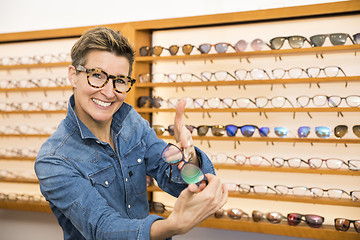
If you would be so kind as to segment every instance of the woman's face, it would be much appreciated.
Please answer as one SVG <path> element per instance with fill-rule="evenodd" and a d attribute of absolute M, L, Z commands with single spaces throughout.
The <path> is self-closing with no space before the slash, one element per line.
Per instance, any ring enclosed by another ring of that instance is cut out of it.
<path fill-rule="evenodd" d="M 69 66 L 69 78 L 71 83 L 74 88 L 75 104 L 75 111 L 80 120 L 89 127 L 92 126 L 96 126 L 106 124 L 110 124 L 114 113 L 120 108 L 124 101 L 127 93 L 119 93 L 114 90 L 113 86 L 112 79 L 102 88 L 95 88 L 89 85 L 87 81 L 87 72 L 81 72 L 77 74 L 74 66 Z M 109 52 L 97 50 L 92 50 L 87 55 L 86 63 L 84 67 L 88 69 L 96 68 L 104 71 L 110 75 L 123 75 L 127 76 L 129 72 L 129 62 L 127 58 L 123 56 L 117 56 Z"/>

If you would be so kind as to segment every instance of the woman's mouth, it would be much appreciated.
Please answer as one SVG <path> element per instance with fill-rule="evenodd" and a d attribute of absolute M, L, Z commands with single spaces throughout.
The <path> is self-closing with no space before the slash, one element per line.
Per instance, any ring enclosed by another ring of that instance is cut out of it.
<path fill-rule="evenodd" d="M 104 102 L 100 100 L 92 98 L 92 101 L 96 104 L 103 107 L 107 107 L 111 105 L 111 102 Z"/>

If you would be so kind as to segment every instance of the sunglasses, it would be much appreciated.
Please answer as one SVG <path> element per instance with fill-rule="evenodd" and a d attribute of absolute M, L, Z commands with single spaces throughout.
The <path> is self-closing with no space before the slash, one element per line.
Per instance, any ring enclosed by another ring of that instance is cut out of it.
<path fill-rule="evenodd" d="M 173 208 L 169 206 L 165 206 L 163 203 L 151 201 L 148 201 L 149 207 L 149 211 L 152 212 L 159 214 L 163 214 L 166 210 L 167 211 L 166 207 L 170 208 Z"/>
<path fill-rule="evenodd" d="M 292 158 L 286 159 L 278 157 L 274 157 L 273 159 L 272 157 L 273 166 L 276 167 L 283 167 L 286 162 L 290 168 L 299 168 L 301 165 L 301 163 L 308 164 L 306 161 L 300 158 Z"/>
<path fill-rule="evenodd" d="M 360 220 L 351 220 L 343 218 L 335 218 L 334 221 L 335 229 L 339 231 L 347 231 L 352 223 L 353 223 L 355 229 L 359 234 L 360 232 Z"/>
<path fill-rule="evenodd" d="M 351 40 L 352 44 L 355 44 L 353 40 L 348 33 L 334 33 L 332 34 L 320 34 L 312 36 L 309 38 L 312 46 L 315 47 L 322 47 L 327 37 L 329 37 L 330 41 L 334 46 L 337 45 L 344 45 L 348 37 Z"/>
<path fill-rule="evenodd" d="M 170 165 L 169 184 L 171 180 L 172 170 L 172 165 L 177 165 L 181 163 L 182 162 L 184 162 L 184 164 L 180 170 L 180 176 L 185 183 L 189 184 L 193 183 L 197 184 L 201 182 L 202 181 L 206 181 L 207 179 L 205 175 L 201 169 L 197 166 L 194 164 L 190 162 L 192 157 L 191 153 L 190 156 L 185 156 L 183 150 L 182 150 L 175 145 L 170 143 L 168 143 L 168 144 L 164 149 L 161 154 L 161 157 L 164 162 Z"/>
<path fill-rule="evenodd" d="M 356 44 L 360 44 L 360 33 L 356 33 L 358 34 L 354 34 L 353 37 L 354 40 Z"/>
<path fill-rule="evenodd" d="M 265 216 L 262 212 L 255 210 L 253 211 L 252 212 L 252 218 L 254 222 L 259 222 L 263 220 L 265 218 L 271 223 L 275 224 L 279 224 L 282 220 L 282 219 L 286 219 L 281 213 L 275 212 L 270 212 L 265 214 Z"/>
<path fill-rule="evenodd" d="M 161 107 L 163 103 L 163 99 L 160 97 L 142 96 L 138 98 L 137 102 L 137 106 L 140 108 L 144 107 L 145 105 L 149 104 L 149 107 L 159 108 Z"/>
<path fill-rule="evenodd" d="M 237 220 L 242 218 L 243 217 L 249 218 L 247 217 L 249 217 L 247 213 L 243 212 L 241 209 L 236 208 L 232 208 L 227 210 L 221 209 L 217 210 L 214 214 L 214 217 L 217 218 L 221 218 L 225 216 L 226 214 L 229 218 Z"/>
<path fill-rule="evenodd" d="M 250 44 L 253 50 L 258 51 L 262 50 L 265 45 L 266 47 L 266 43 L 263 40 L 259 39 L 254 39 Z M 239 40 L 234 46 L 236 52 L 244 52 L 248 45 L 248 44 L 249 43 L 244 40 Z"/>
<path fill-rule="evenodd" d="M 359 107 L 360 105 L 360 95 L 351 95 L 344 97 L 336 96 L 316 95 L 312 97 L 306 96 L 300 96 L 296 98 L 296 101 L 299 107 L 307 107 L 309 104 L 311 100 L 315 106 L 323 106 L 327 103 L 329 107 L 337 107 L 341 104 L 342 100 L 345 100 L 345 103 L 350 107 Z"/>
<path fill-rule="evenodd" d="M 165 126 L 159 125 L 153 125 L 152 127 L 156 133 L 156 135 L 160 136 L 164 134 L 167 130 L 170 136 L 174 136 L 174 128 L 175 128 L 174 124 L 172 124 L 168 126 L 168 128 L 163 127 Z M 185 127 L 191 132 L 189 133 L 193 133 L 194 129 L 196 129 L 196 127 L 192 125 L 185 125 Z"/>
<path fill-rule="evenodd" d="M 311 44 L 308 39 L 302 36 L 295 35 L 295 36 L 280 37 L 276 37 L 270 40 L 270 45 L 269 45 L 271 49 L 276 50 L 281 48 L 287 39 L 291 48 L 302 48 L 304 44 L 304 42 L 308 42 L 311 46 Z"/>
<path fill-rule="evenodd" d="M 289 213 L 287 216 L 288 224 L 292 226 L 296 226 L 297 225 L 302 221 L 306 222 L 310 227 L 317 228 L 321 227 L 324 221 L 324 217 L 316 215 L 308 214 L 310 215 L 304 215 L 297 213 Z"/>
<path fill-rule="evenodd" d="M 147 46 L 144 46 L 139 49 L 140 56 L 148 56 L 152 54 L 156 56 L 160 56 L 162 54 L 163 50 L 167 50 L 172 56 L 177 54 L 180 48 L 181 48 L 184 54 L 186 55 L 190 55 L 190 54 L 195 46 L 194 46 L 190 44 L 186 44 L 182 46 L 174 45 L 172 45 L 168 48 L 167 48 L 160 46 L 155 46 L 151 48 Z"/>
<path fill-rule="evenodd" d="M 258 126 L 252 125 L 234 126 L 236 125 L 226 125 L 225 128 L 227 136 L 232 137 L 234 137 L 239 129 L 240 129 L 241 133 L 244 137 L 252 137 L 256 129 L 257 130 L 258 130 L 261 137 L 267 137 L 267 136 L 269 132 L 269 128 L 267 127 L 263 127 L 259 128 Z"/>
<path fill-rule="evenodd" d="M 221 43 L 213 44 L 206 43 L 199 45 L 199 47 L 198 48 L 201 53 L 201 54 L 205 54 L 209 53 L 212 47 L 214 47 L 216 52 L 219 53 L 225 53 L 228 49 L 229 47 L 235 50 L 234 46 L 228 43 L 224 42 L 219 42 Z"/>
<path fill-rule="evenodd" d="M 209 125 L 201 125 L 197 127 L 197 130 L 198 136 L 205 136 L 207 133 L 210 128 L 212 133 L 215 136 L 223 136 L 225 133 L 225 126 L 221 125 L 207 126 Z"/>
<path fill-rule="evenodd" d="M 334 129 L 334 134 L 337 138 L 341 138 L 345 136 L 348 131 L 348 126 L 344 125 L 337 125 Z M 360 125 L 354 125 L 352 128 L 353 132 L 356 136 L 360 138 Z"/>

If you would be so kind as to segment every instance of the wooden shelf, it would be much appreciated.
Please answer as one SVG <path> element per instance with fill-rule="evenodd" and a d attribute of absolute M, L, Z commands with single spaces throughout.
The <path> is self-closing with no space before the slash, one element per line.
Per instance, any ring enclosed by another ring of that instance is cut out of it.
<path fill-rule="evenodd" d="M 55 63 L 47 63 L 31 64 L 13 65 L 0 65 L 0 70 L 7 70 L 22 69 L 26 69 L 43 68 L 61 67 L 65 67 L 71 64 L 71 62 L 59 62 Z"/>
<path fill-rule="evenodd" d="M 50 137 L 50 134 L 0 134 L 0 138 L 3 137 L 10 138 L 8 137 L 12 137 L 29 138 L 46 138 Z"/>
<path fill-rule="evenodd" d="M 307 168 L 303 168 L 305 167 L 299 168 L 282 167 L 260 166 L 242 165 L 230 164 L 218 164 L 214 164 L 215 169 L 235 170 L 252 171 L 256 171 L 277 172 L 298 173 L 317 174 L 341 175 L 354 176 L 360 176 L 360 171 L 355 171 L 343 169 L 336 170 L 320 168 L 321 169 Z"/>
<path fill-rule="evenodd" d="M 165 56 L 140 56 L 136 58 L 135 62 L 142 63 L 149 63 L 159 61 L 174 61 L 197 60 L 210 60 L 223 59 L 238 58 L 263 57 L 268 57 L 273 56 L 275 57 L 289 55 L 312 54 L 337 53 L 349 52 L 353 52 L 360 51 L 360 44 L 355 44 L 353 45 L 332 46 L 326 47 L 311 47 L 296 49 L 290 49 L 268 50 L 259 51 L 237 52 L 226 53 L 204 54 L 185 55 Z"/>
<path fill-rule="evenodd" d="M 146 83 L 136 83 L 134 86 L 138 88 L 155 87 L 192 87 L 215 86 L 230 86 L 237 85 L 235 86 L 248 85 L 253 85 L 276 84 L 288 84 L 311 83 L 321 83 L 344 82 L 356 82 L 360 81 L 360 76 L 348 76 L 344 77 L 330 77 L 308 78 L 297 78 L 281 79 L 249 80 L 238 80 L 220 81 L 186 82 L 174 82 L 154 83 L 150 82 Z"/>
<path fill-rule="evenodd" d="M 270 223 L 265 220 L 258 222 L 253 222 L 250 214 L 250 220 L 243 219 L 237 220 L 226 217 L 220 218 L 216 218 L 211 216 L 197 226 L 199 227 L 212 228 L 230 230 L 236 231 L 253 232 L 268 234 L 281 235 L 286 236 L 308 238 L 314 239 L 333 240 L 343 239 L 352 240 L 359 239 L 359 233 L 350 230 L 346 232 L 339 231 L 335 230 L 334 225 L 324 225 L 320 228 L 312 228 L 307 225 L 303 222 L 296 226 L 292 226 L 288 225 L 286 219 L 279 224 L 274 224 Z M 167 218 L 170 215 L 171 211 L 167 211 L 162 214 L 151 213 Z"/>
<path fill-rule="evenodd" d="M 41 111 L 0 111 L 0 114 L 66 114 L 67 112 L 67 110 L 45 110 Z"/>
<path fill-rule="evenodd" d="M 4 182 L 19 183 L 39 183 L 38 179 L 36 178 L 37 179 L 29 178 L 2 178 L 0 175 L 0 182 Z"/>
<path fill-rule="evenodd" d="M 5 156 L 0 156 L 0 161 L 4 160 L 8 161 L 6 160 L 22 161 L 35 161 L 36 157 L 21 157 Z"/>
<path fill-rule="evenodd" d="M 317 198 L 317 199 L 307 196 L 302 197 L 291 195 L 269 194 L 265 195 L 261 195 L 255 194 L 251 192 L 247 194 L 243 194 L 239 192 L 229 192 L 229 197 L 238 198 L 254 199 L 265 200 L 279 201 L 292 202 L 306 203 L 326 205 L 344 206 L 355 207 L 360 207 L 360 201 L 353 201 L 350 199 L 333 200 L 327 197 Z M 155 186 L 150 186 L 152 187 L 148 187 L 148 192 L 162 192 L 162 191 L 159 187 Z"/>
<path fill-rule="evenodd" d="M 13 92 L 26 92 L 43 91 L 58 91 L 63 90 L 63 91 L 67 90 L 71 90 L 73 88 L 70 86 L 59 86 L 57 87 L 43 87 L 25 88 L 5 88 L 1 89 L 0 87 L 0 92 L 6 92 L 4 93 Z"/>
<path fill-rule="evenodd" d="M 333 240 L 344 239 L 351 240 L 359 239 L 359 234 L 351 229 L 346 232 L 336 231 L 333 225 L 324 225 L 320 228 L 311 228 L 302 222 L 297 226 L 289 226 L 286 221 L 283 221 L 279 224 L 274 224 L 268 223 L 265 219 L 261 222 L 254 222 L 250 219 L 235 220 L 227 217 L 217 218 L 211 216 L 197 226 L 199 227 L 212 228 L 237 231 L 253 232 L 258 233 L 271 234 L 287 236 L 308 238 L 315 239 Z M 0 201 L 0 208 L 5 209 L 40 212 L 52 213 L 48 202 L 39 202 L 17 201 Z M 162 214 L 156 214 L 166 218 L 171 214 L 167 211 Z M 154 212 L 149 214 L 155 214 Z"/>
<path fill-rule="evenodd" d="M 358 139 L 331 139 L 333 138 L 328 139 L 312 138 L 283 138 L 277 137 L 279 138 L 265 137 L 229 137 L 221 136 L 223 137 L 207 136 L 202 137 L 196 136 L 192 136 L 193 140 L 212 141 L 223 141 L 256 142 L 283 142 L 298 143 L 296 142 L 303 143 L 327 143 L 348 144 L 360 144 L 360 138 Z M 157 136 L 162 139 L 167 139 L 174 140 L 174 136 Z"/>
<path fill-rule="evenodd" d="M 228 113 L 236 112 L 240 113 L 255 112 L 360 112 L 360 107 L 332 107 L 334 108 L 326 107 L 322 107 L 320 108 L 186 108 L 184 112 L 216 112 L 223 113 L 230 112 Z M 176 112 L 176 108 L 166 108 L 162 109 L 152 108 L 135 108 L 136 111 L 140 113 L 146 113 L 169 112 Z"/>

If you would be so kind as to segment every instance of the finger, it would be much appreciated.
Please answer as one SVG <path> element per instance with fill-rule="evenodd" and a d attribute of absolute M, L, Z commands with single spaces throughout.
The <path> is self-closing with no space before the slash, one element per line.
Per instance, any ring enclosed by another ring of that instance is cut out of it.
<path fill-rule="evenodd" d="M 193 195 L 197 192 L 197 188 L 196 184 L 189 184 L 187 188 L 186 188 L 180 193 L 179 198 L 180 200 L 180 198 L 185 200 L 186 202 L 189 199 L 193 197 Z"/>
<path fill-rule="evenodd" d="M 223 207 L 226 203 L 228 199 L 228 190 L 226 186 L 224 185 L 226 184 L 222 184 L 222 188 L 223 192 L 222 195 L 222 199 L 219 206 L 218 205 L 219 209 Z"/>
<path fill-rule="evenodd" d="M 181 140 L 179 138 L 184 126 L 184 118 L 183 120 L 185 108 L 186 102 L 184 99 L 181 99 L 178 103 L 176 108 L 176 112 L 174 122 L 174 133 L 175 137 L 177 140 L 177 141 Z"/>

